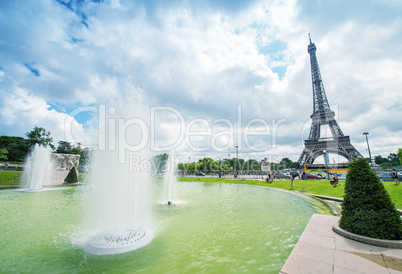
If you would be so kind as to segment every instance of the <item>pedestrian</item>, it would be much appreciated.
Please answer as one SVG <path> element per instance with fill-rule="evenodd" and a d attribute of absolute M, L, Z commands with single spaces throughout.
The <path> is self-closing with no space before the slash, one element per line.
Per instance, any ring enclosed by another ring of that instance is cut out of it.
<path fill-rule="evenodd" d="M 270 173 L 270 183 L 273 183 L 274 179 L 274 175 L 272 170 Z"/>
<path fill-rule="evenodd" d="M 293 176 L 291 176 L 290 180 L 291 186 L 292 191 L 294 187 L 294 180 Z"/>
<path fill-rule="evenodd" d="M 395 185 L 398 185 L 399 184 L 397 171 L 394 169 L 392 171 L 392 176 L 395 181 Z"/>
<path fill-rule="evenodd" d="M 338 176 L 336 172 L 334 174 L 334 179 L 333 177 L 334 183 L 335 186 L 339 184 L 340 186 L 340 183 L 338 181 Z"/>
<path fill-rule="evenodd" d="M 305 171 L 303 171 L 302 176 L 303 180 L 306 180 L 306 175 Z"/>
<path fill-rule="evenodd" d="M 5 162 L 4 166 L 4 170 L 8 170 L 7 169 L 9 165 L 9 163 L 7 162 Z"/>

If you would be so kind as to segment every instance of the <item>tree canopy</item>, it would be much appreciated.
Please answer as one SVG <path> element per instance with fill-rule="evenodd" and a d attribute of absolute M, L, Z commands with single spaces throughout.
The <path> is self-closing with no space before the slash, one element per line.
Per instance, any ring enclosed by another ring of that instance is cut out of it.
<path fill-rule="evenodd" d="M 383 167 L 388 167 L 397 166 L 401 164 L 402 163 L 400 157 L 401 159 L 402 153 L 402 149 L 398 149 L 397 153 L 390 153 L 388 157 L 383 157 L 380 155 L 374 156 L 374 159 L 375 163 Z M 401 150 L 401 152 L 399 151 Z"/>
<path fill-rule="evenodd" d="M 152 162 L 153 160 L 153 172 L 156 173 L 162 173 L 165 171 L 165 167 L 167 163 L 169 157 L 170 156 L 166 153 L 158 155 L 157 155 L 153 157 Z"/>
<path fill-rule="evenodd" d="M 7 149 L 2 148 L 1 150 L 0 148 L 0 159 L 2 159 L 7 160 L 8 158 L 6 154 L 8 154 L 8 153 Z"/>
<path fill-rule="evenodd" d="M 21 137 L 7 136 L 0 136 L 0 148 L 6 149 L 8 151 L 7 156 L 7 160 L 12 161 L 23 161 L 25 157 L 25 156 L 29 150 L 29 146 L 27 140 Z"/>
<path fill-rule="evenodd" d="M 49 131 L 47 131 L 44 128 L 35 126 L 33 130 L 25 134 L 27 138 L 28 143 L 30 147 L 34 146 L 35 144 L 39 144 L 43 146 L 48 146 L 52 148 L 53 149 L 55 149 L 55 147 L 52 143 L 53 140 Z"/>
<path fill-rule="evenodd" d="M 60 141 L 59 140 L 57 149 L 55 151 L 56 153 L 75 154 L 81 154 L 81 153 L 83 150 L 80 145 L 80 143 L 79 142 L 76 146 L 72 144 L 69 142 L 64 141 Z"/>

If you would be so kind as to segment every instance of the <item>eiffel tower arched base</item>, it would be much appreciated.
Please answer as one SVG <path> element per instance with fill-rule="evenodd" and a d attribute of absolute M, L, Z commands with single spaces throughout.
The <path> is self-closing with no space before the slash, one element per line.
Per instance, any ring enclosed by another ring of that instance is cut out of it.
<path fill-rule="evenodd" d="M 327 154 L 336 154 L 345 157 L 348 161 L 353 158 L 363 157 L 355 148 L 351 143 L 349 136 L 341 136 L 343 137 L 336 138 L 332 140 L 317 140 L 315 141 L 305 140 L 305 147 L 298 161 L 301 165 L 308 164 L 313 164 L 315 159 L 316 159 L 322 155 L 324 155 L 324 149 Z"/>

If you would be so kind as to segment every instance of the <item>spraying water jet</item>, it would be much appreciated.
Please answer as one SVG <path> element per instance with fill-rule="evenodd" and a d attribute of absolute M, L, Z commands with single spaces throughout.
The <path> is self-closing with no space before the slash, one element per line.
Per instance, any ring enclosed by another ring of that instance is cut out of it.
<path fill-rule="evenodd" d="M 91 221 L 87 239 L 83 247 L 88 254 L 100 255 L 124 253 L 141 247 L 148 244 L 152 240 L 153 235 L 149 222 L 150 217 L 148 191 L 150 180 L 149 171 L 131 165 L 133 159 L 140 161 L 149 161 L 149 149 L 142 144 L 148 139 L 147 132 L 147 109 L 142 105 L 141 90 L 128 84 L 125 94 L 120 97 L 118 95 L 113 105 L 99 114 L 105 121 L 99 121 L 101 130 L 99 138 L 100 146 L 93 156 L 90 179 L 88 183 L 88 206 L 87 219 Z"/>
<path fill-rule="evenodd" d="M 26 192 L 36 192 L 44 190 L 43 186 L 48 185 L 51 180 L 51 176 L 53 167 L 51 159 L 51 154 L 52 152 L 50 148 L 39 144 L 35 144 L 34 148 L 28 155 L 25 161 L 24 166 L 24 170 L 22 180 L 24 187 Z"/>

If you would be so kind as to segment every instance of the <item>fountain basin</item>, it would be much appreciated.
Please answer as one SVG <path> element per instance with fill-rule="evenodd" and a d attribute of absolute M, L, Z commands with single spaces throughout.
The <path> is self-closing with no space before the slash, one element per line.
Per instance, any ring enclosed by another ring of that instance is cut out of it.
<path fill-rule="evenodd" d="M 85 250 L 86 241 L 81 240 L 84 228 L 83 219 L 87 218 L 82 205 L 85 189 L 78 186 L 61 188 L 43 192 L 27 193 L 16 190 L 0 190 L 0 207 L 2 211 L 0 218 L 1 233 L 0 238 L 0 269 L 4 272 L 50 272 L 54 273 L 93 272 L 97 273 L 108 272 L 128 273 L 133 272 L 156 273 L 191 273 L 208 272 L 221 273 L 247 271 L 251 273 L 262 271 L 266 273 L 278 273 L 297 242 L 313 213 L 323 213 L 323 209 L 299 195 L 267 188 L 261 188 L 238 185 L 193 182 L 189 183 L 178 182 L 176 188 L 178 196 L 187 203 L 182 206 L 168 207 L 160 206 L 158 202 L 165 196 L 163 184 L 153 183 L 151 191 L 154 202 L 154 237 L 148 245 L 130 252 L 105 256 L 89 255 Z"/>

